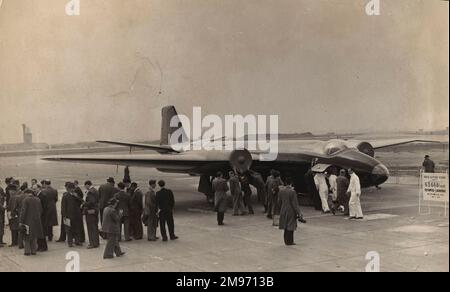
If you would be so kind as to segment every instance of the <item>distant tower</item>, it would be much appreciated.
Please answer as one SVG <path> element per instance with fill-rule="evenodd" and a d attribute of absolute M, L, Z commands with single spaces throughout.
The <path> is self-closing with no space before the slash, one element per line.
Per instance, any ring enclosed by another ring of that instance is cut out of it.
<path fill-rule="evenodd" d="M 23 132 L 23 143 L 27 145 L 29 145 L 33 144 L 32 138 L 32 134 L 30 130 L 26 125 L 27 124 L 22 124 Z"/>

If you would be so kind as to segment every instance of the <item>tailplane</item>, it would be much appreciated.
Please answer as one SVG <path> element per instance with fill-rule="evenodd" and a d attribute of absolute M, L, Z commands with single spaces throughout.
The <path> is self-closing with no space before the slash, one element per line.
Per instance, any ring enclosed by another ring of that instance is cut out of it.
<path fill-rule="evenodd" d="M 178 116 L 178 114 L 174 106 L 167 106 L 162 108 L 162 117 L 161 130 L 160 145 L 169 145 L 174 144 L 170 142 L 170 137 L 174 134 L 178 137 L 177 142 L 178 143 L 188 142 L 188 137 L 185 132 L 182 124 Z"/>

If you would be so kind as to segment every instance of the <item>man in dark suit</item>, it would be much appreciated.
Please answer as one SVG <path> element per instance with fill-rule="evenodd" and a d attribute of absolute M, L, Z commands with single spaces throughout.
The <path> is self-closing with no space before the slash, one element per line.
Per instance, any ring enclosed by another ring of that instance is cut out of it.
<path fill-rule="evenodd" d="M 110 177 L 111 178 L 108 178 L 106 183 L 100 186 L 98 191 L 99 193 L 99 204 L 100 220 L 104 219 L 103 218 L 103 211 L 108 205 L 109 200 L 113 198 L 116 193 L 118 193 L 118 191 L 115 187 L 115 182 L 114 178 Z"/>
<path fill-rule="evenodd" d="M 86 200 L 83 206 L 83 211 L 86 219 L 86 223 L 88 232 L 89 244 L 87 248 L 90 249 L 99 247 L 99 234 L 98 225 L 99 203 L 99 195 L 97 190 L 93 186 L 91 181 L 86 181 L 84 185 L 87 191 L 86 196 Z"/>
<path fill-rule="evenodd" d="M 168 241 L 166 230 L 166 223 L 169 230 L 169 235 L 171 240 L 175 240 L 179 238 L 175 234 L 174 230 L 174 226 L 173 211 L 175 203 L 173 192 L 169 189 L 165 188 L 165 181 L 161 180 L 158 183 L 160 190 L 156 194 L 156 202 L 159 210 L 160 226 L 160 230 L 163 241 Z"/>
<path fill-rule="evenodd" d="M 112 198 L 107 204 L 104 210 L 101 231 L 106 235 L 107 239 L 107 245 L 106 243 L 103 259 L 110 259 L 114 258 L 114 252 L 117 257 L 123 256 L 126 252 L 122 252 L 119 244 L 120 232 L 121 216 L 122 214 L 120 210 L 118 210 L 118 200 Z"/>
<path fill-rule="evenodd" d="M 66 202 L 62 211 L 64 215 L 63 221 L 66 226 L 65 227 L 67 235 L 68 243 L 68 247 L 73 247 L 73 243 L 75 242 L 75 245 L 80 246 L 82 245 L 80 236 L 82 230 L 81 225 L 83 225 L 82 213 L 81 206 L 83 202 L 75 191 L 76 187 L 74 183 L 68 183 L 67 189 L 68 193 L 66 198 Z"/>
<path fill-rule="evenodd" d="M 155 241 L 159 239 L 156 235 L 158 223 L 158 210 L 156 200 L 156 195 L 155 191 L 156 187 L 156 180 L 150 180 L 149 183 L 150 188 L 149 189 L 145 196 L 144 213 L 143 220 L 147 227 L 147 237 L 148 241 Z"/>
<path fill-rule="evenodd" d="M 51 181 L 47 180 L 45 180 L 43 186 L 42 184 L 43 190 L 47 198 L 47 212 L 45 220 L 46 224 L 46 228 L 44 231 L 46 234 L 49 241 L 53 241 L 53 228 L 54 226 L 58 226 L 57 209 L 56 205 L 58 201 L 58 191 L 51 186 Z"/>
<path fill-rule="evenodd" d="M 127 241 L 131 241 L 129 230 L 130 222 L 129 216 L 130 196 L 125 190 L 125 184 L 121 182 L 117 185 L 119 190 L 119 192 L 114 195 L 114 198 L 118 200 L 118 208 L 120 212 L 121 210 L 122 216 L 120 227 L 120 239 L 121 241 L 122 231 L 122 223 L 123 225 L 124 240 Z"/>
<path fill-rule="evenodd" d="M 37 198 L 32 190 L 25 190 L 25 194 L 26 196 L 23 201 L 19 221 L 25 244 L 25 256 L 35 255 L 38 250 L 38 246 L 37 241 L 40 238 L 44 238 L 44 233 L 42 228 L 42 224 L 41 220 L 42 216 L 42 204 L 39 198 Z"/>
<path fill-rule="evenodd" d="M 79 198 L 83 201 L 84 199 L 84 194 L 79 184 L 78 180 L 74 180 L 75 188 L 75 192 Z M 81 224 L 80 234 L 79 235 L 80 241 L 81 243 L 85 243 L 86 239 L 86 235 L 85 231 L 84 224 Z"/>
<path fill-rule="evenodd" d="M 143 193 L 138 186 L 137 183 L 133 182 L 130 187 L 129 191 L 130 195 L 130 212 L 129 216 L 130 220 L 130 235 L 136 240 L 141 240 L 143 237 L 142 212 L 143 214 L 143 197 L 144 197 Z"/>
<path fill-rule="evenodd" d="M 60 236 L 58 240 L 55 242 L 65 242 L 67 238 L 66 227 L 64 223 L 65 213 L 64 215 L 64 210 L 66 210 L 67 200 L 69 194 L 68 190 L 68 186 L 69 182 L 66 182 L 65 185 L 66 192 L 63 195 L 61 201 L 61 219 L 60 232 Z"/>
<path fill-rule="evenodd" d="M 39 200 L 41 204 L 41 219 L 40 221 L 42 225 L 42 232 L 43 236 L 37 237 L 37 250 L 40 252 L 44 252 L 48 251 L 48 247 L 46 238 L 47 234 L 47 232 L 46 234 L 48 223 L 47 225 L 48 211 L 48 201 L 47 194 L 42 190 L 42 186 L 40 184 L 36 184 L 35 186 L 34 184 L 34 190 L 33 190 Z"/>

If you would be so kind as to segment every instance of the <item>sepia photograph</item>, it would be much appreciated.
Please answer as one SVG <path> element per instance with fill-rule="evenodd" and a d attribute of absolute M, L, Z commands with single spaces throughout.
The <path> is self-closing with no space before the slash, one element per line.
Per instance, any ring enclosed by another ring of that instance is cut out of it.
<path fill-rule="evenodd" d="M 280 288 L 287 284 L 280 278 L 289 272 L 449 272 L 449 178 L 449 1 L 442 0 L 9 0 L 0 1 L 0 273 L 31 272 L 155 272 L 169 275 L 168 287 L 209 289 L 224 287 Z"/>

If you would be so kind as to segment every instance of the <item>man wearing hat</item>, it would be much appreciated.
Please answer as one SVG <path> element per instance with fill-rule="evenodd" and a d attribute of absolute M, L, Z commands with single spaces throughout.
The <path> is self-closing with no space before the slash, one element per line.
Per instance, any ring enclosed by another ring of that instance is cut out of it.
<path fill-rule="evenodd" d="M 426 155 L 424 158 L 423 165 L 422 163 L 423 169 L 423 171 L 426 173 L 434 173 L 435 171 L 435 163 L 431 160 L 429 155 Z"/>
<path fill-rule="evenodd" d="M 122 252 L 120 246 L 119 242 L 120 234 L 120 229 L 122 212 L 118 211 L 118 206 L 119 200 L 113 198 L 108 201 L 103 213 L 102 226 L 101 231 L 106 235 L 107 241 L 107 245 L 106 243 L 103 259 L 110 259 L 114 258 L 114 254 L 118 257 L 123 256 L 126 252 Z"/>
<path fill-rule="evenodd" d="M 156 191 L 155 193 L 156 185 L 156 180 L 150 180 L 149 183 L 150 188 L 149 189 L 145 196 L 144 203 L 144 213 L 143 220 L 147 227 L 147 235 L 148 241 L 155 241 L 159 239 L 156 235 L 158 224 L 158 208 L 156 200 Z"/>
<path fill-rule="evenodd" d="M 73 243 L 75 242 L 75 245 L 80 246 L 82 245 L 81 238 L 81 234 L 83 222 L 81 206 L 83 202 L 75 191 L 76 187 L 74 183 L 70 182 L 67 186 L 68 193 L 66 202 L 62 211 L 64 213 L 64 217 L 63 221 L 65 225 L 69 247 L 73 247 Z"/>
<path fill-rule="evenodd" d="M 106 183 L 100 186 L 98 191 L 99 193 L 99 203 L 100 221 L 102 221 L 103 217 L 103 211 L 106 206 L 107 206 L 108 202 L 118 191 L 115 187 L 115 182 L 114 178 L 110 177 L 109 176 Z"/>

